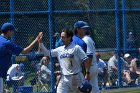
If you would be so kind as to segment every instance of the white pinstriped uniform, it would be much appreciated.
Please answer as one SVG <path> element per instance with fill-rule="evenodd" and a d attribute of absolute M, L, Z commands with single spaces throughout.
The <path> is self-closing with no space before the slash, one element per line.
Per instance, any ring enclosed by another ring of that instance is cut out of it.
<path fill-rule="evenodd" d="M 92 65 L 90 69 L 90 83 L 92 86 L 92 92 L 90 93 L 100 93 L 98 85 L 98 69 L 97 62 L 95 54 L 96 50 L 95 52 L 95 44 L 91 37 L 87 35 L 82 38 L 83 40 L 87 45 L 87 50 L 86 54 L 89 55 L 93 55 Z"/>
<path fill-rule="evenodd" d="M 63 46 L 61 46 L 55 49 L 52 49 L 51 52 L 52 57 L 57 57 L 60 64 L 62 75 L 62 76 L 58 85 L 57 89 L 57 93 L 78 93 L 77 85 L 78 86 L 80 86 L 84 81 L 84 77 L 81 71 L 82 71 L 81 65 L 83 61 L 87 59 L 87 56 L 86 55 L 80 46 L 73 43 L 72 42 L 69 46 L 65 47 L 65 45 Z M 45 49 L 44 45 L 41 42 L 40 46 L 43 51 L 44 51 L 44 55 L 49 56 L 49 50 Z"/>

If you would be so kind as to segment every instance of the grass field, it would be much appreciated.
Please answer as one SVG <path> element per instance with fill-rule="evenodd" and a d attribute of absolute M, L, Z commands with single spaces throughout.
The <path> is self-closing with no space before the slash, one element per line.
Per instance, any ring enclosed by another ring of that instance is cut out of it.
<path fill-rule="evenodd" d="M 107 90 L 103 90 L 102 93 L 140 93 L 140 87 L 136 87 L 132 88 L 123 88 L 117 89 Z"/>
<path fill-rule="evenodd" d="M 138 87 L 128 88 L 124 88 L 112 89 L 102 90 L 101 93 L 140 93 L 140 86 Z M 38 91 L 41 92 L 41 87 L 38 87 L 38 90 L 36 84 L 34 87 L 33 85 L 33 93 Z M 13 89 L 11 87 L 10 89 L 10 93 L 12 93 Z M 47 91 L 46 90 L 42 90 L 47 92 L 50 90 L 48 89 L 50 88 L 47 88 Z M 43 93 L 44 93 L 44 92 L 43 91 Z"/>
<path fill-rule="evenodd" d="M 131 91 L 127 91 L 115 92 L 112 91 L 111 93 L 140 93 L 140 90 L 129 90 Z M 104 93 L 109 93 L 107 92 L 101 92 Z"/>
<path fill-rule="evenodd" d="M 140 90 L 130 90 L 132 91 L 127 91 L 115 92 L 112 91 L 112 93 L 140 93 Z M 101 92 L 104 93 L 109 93 L 107 92 Z"/>
<path fill-rule="evenodd" d="M 128 91 L 122 92 L 124 91 L 120 92 L 113 92 L 116 93 L 140 93 L 140 90 L 134 90 L 132 91 Z"/>

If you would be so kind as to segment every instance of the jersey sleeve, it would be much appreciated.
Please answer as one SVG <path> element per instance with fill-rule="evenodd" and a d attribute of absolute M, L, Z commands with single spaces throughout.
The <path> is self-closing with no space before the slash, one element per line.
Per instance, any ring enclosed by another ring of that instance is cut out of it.
<path fill-rule="evenodd" d="M 12 42 L 8 42 L 10 43 L 7 43 L 6 48 L 7 46 L 7 51 L 12 54 L 14 55 L 18 55 L 17 56 L 22 52 L 23 48 L 19 46 Z"/>
<path fill-rule="evenodd" d="M 77 56 L 80 58 L 81 62 L 85 61 L 88 57 L 87 56 L 81 47 L 77 45 L 76 47 L 77 49 Z"/>
<path fill-rule="evenodd" d="M 50 51 L 45 47 L 43 43 L 39 43 L 39 46 L 45 57 L 46 56 L 50 56 Z"/>
<path fill-rule="evenodd" d="M 43 51 L 44 56 L 50 56 L 51 54 L 52 57 L 56 57 L 58 52 L 59 48 L 53 49 L 51 49 L 51 51 L 46 48 L 43 43 L 39 43 L 39 48 L 40 46 L 42 53 Z"/>
<path fill-rule="evenodd" d="M 57 57 L 57 56 L 59 49 L 60 48 L 54 48 L 56 49 L 52 49 L 51 52 L 52 57 Z"/>
<path fill-rule="evenodd" d="M 92 58 L 93 56 L 94 51 L 95 53 L 95 44 L 93 40 L 89 37 L 84 37 L 83 40 L 86 44 L 87 45 L 87 49 L 86 53 L 89 58 Z"/>

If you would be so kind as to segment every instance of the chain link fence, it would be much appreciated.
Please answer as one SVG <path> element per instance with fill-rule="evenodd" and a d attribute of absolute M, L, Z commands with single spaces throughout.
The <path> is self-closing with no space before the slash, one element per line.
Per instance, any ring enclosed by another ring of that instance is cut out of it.
<path fill-rule="evenodd" d="M 91 27 L 91 36 L 95 42 L 97 51 L 101 54 L 101 58 L 105 61 L 108 67 L 108 61 L 112 56 L 114 51 L 118 52 L 117 53 L 117 57 L 118 63 L 115 64 L 119 69 L 110 79 L 109 74 L 105 74 L 106 76 L 105 80 L 99 80 L 99 85 L 101 88 L 112 87 L 122 87 L 127 85 L 122 84 L 122 78 L 121 60 L 122 54 L 127 52 L 131 50 L 136 50 L 140 45 L 139 37 L 140 33 L 140 25 L 139 27 L 140 19 L 140 0 L 1 0 L 0 3 L 1 4 L 0 9 L 0 22 L 1 26 L 4 22 L 11 22 L 15 25 L 16 29 L 13 39 L 16 43 L 23 47 L 25 47 L 30 44 L 32 40 L 36 37 L 39 32 L 43 32 L 44 34 L 43 42 L 48 49 L 54 48 L 54 38 L 53 36 L 55 32 L 61 32 L 62 29 L 68 27 L 73 28 L 74 22 L 81 20 L 86 21 Z M 40 61 L 43 56 L 36 54 L 38 50 L 38 45 L 36 45 L 30 53 L 26 55 L 21 55 L 15 58 L 12 62 L 18 64 L 23 63 L 25 66 L 26 79 L 23 87 L 22 85 L 19 89 L 27 90 L 35 92 L 48 92 L 55 93 L 55 79 L 53 74 L 51 77 L 50 82 L 48 82 L 44 85 L 38 82 L 37 64 L 41 62 Z M 127 40 L 129 31 L 133 33 L 136 39 L 136 48 L 129 49 L 127 46 Z M 14 86 L 9 88 L 10 91 L 16 91 L 17 87 Z M 54 67 L 54 63 L 49 65 L 53 73 Z M 104 86 L 104 81 L 107 81 Z M 51 60 L 51 63 L 55 61 Z M 27 93 L 26 91 L 21 93 Z M 7 86 L 5 82 L 5 87 Z"/>

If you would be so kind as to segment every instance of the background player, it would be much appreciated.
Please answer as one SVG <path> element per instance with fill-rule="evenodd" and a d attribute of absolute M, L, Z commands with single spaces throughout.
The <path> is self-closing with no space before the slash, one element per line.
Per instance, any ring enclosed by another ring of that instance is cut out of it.
<path fill-rule="evenodd" d="M 87 47 L 86 43 L 82 40 L 81 29 L 83 29 L 85 25 L 86 24 L 82 21 L 79 21 L 75 23 L 74 26 L 74 32 L 73 30 L 74 34 L 74 35 L 72 39 L 73 39 L 73 43 L 74 43 L 80 46 L 84 51 L 86 54 L 87 48 Z M 82 66 L 82 71 L 85 76 L 86 71 L 85 70 L 84 63 L 80 66 Z"/>
<path fill-rule="evenodd" d="M 82 21 L 79 21 L 75 23 L 74 26 L 74 35 L 72 39 L 73 39 L 73 43 L 77 44 L 77 45 L 81 46 L 81 47 L 84 51 L 85 53 L 87 51 L 87 47 L 86 43 L 82 40 L 81 31 L 81 29 L 83 29 L 85 25 L 86 24 Z"/>
<path fill-rule="evenodd" d="M 83 23 L 84 24 L 79 30 L 81 31 L 79 31 L 81 36 L 83 40 L 87 45 L 87 48 L 86 53 L 89 58 L 90 63 L 91 61 L 90 74 L 90 83 L 92 86 L 92 93 L 100 93 L 98 85 L 98 69 L 95 53 L 95 44 L 91 37 L 89 35 L 90 26 L 85 22 L 83 21 L 80 21 L 76 22 L 74 26 L 76 26 L 76 24 Z"/>
<path fill-rule="evenodd" d="M 2 34 L 0 36 L 0 93 L 3 93 L 3 78 L 6 78 L 7 72 L 8 69 L 10 65 L 12 53 L 14 55 L 19 55 L 21 53 L 25 53 L 23 54 L 30 52 L 30 51 L 38 40 L 38 39 L 40 35 L 38 35 L 34 41 L 28 46 L 25 48 L 23 48 L 17 45 L 13 42 L 11 41 L 11 37 L 13 36 L 15 28 L 12 23 L 4 23 L 1 28 Z"/>
<path fill-rule="evenodd" d="M 43 43 L 41 43 L 42 38 L 40 38 L 39 43 L 40 41 L 39 45 L 44 52 L 44 55 L 49 56 L 50 56 L 50 52 L 51 52 L 52 57 L 57 57 L 60 64 L 61 69 L 62 73 L 62 76 L 58 85 L 57 89 L 57 93 L 79 93 L 79 91 L 77 87 L 77 86 L 81 86 L 84 81 L 86 79 L 89 79 L 89 74 L 85 76 L 88 76 L 84 78 L 84 77 L 81 70 L 83 69 L 81 69 L 81 65 L 84 61 L 85 65 L 85 67 L 88 72 L 89 72 L 89 66 L 90 68 L 89 61 L 88 62 L 87 57 L 85 53 L 80 46 L 73 43 L 72 44 L 72 39 L 73 35 L 72 31 L 68 30 L 69 29 L 64 29 L 61 34 L 61 38 L 64 45 L 57 48 L 50 50 L 52 51 L 47 50 L 44 46 Z"/>

